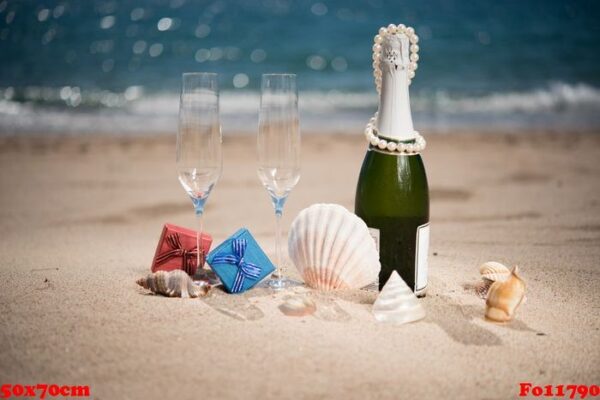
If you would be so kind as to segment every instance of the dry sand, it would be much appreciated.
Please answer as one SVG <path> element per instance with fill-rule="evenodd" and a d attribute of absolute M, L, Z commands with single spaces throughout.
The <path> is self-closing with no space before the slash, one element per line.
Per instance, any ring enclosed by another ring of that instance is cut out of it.
<path fill-rule="evenodd" d="M 319 308 L 314 316 L 298 318 L 284 316 L 278 308 L 284 295 L 258 289 L 236 297 L 219 292 L 204 300 L 171 299 L 148 295 L 134 281 L 147 272 L 164 221 L 194 227 L 192 208 L 175 176 L 173 137 L 139 139 L 95 138 L 0 139 L 0 383 L 90 385 L 93 399 L 303 398 L 308 399 L 339 398 L 469 398 L 502 399 L 518 397 L 519 382 L 528 381 L 537 384 L 600 384 L 600 297 L 598 293 L 600 250 L 600 135 L 533 135 L 491 135 L 431 136 L 424 156 L 430 180 L 432 229 L 428 296 L 422 300 L 428 314 L 424 321 L 399 327 L 376 324 L 369 312 L 375 293 L 363 291 L 323 294 L 313 293 Z M 253 137 L 227 137 L 224 150 L 224 172 L 208 202 L 205 225 L 218 244 L 242 225 L 248 227 L 269 254 L 274 254 L 274 216 L 268 197 L 256 178 Z M 366 145 L 360 137 L 315 136 L 304 137 L 302 178 L 286 206 L 285 227 L 301 209 L 315 202 L 335 202 L 352 209 L 356 180 Z M 484 303 L 463 287 L 478 280 L 478 265 L 488 259 L 519 265 L 528 284 L 528 298 L 512 324 L 501 326 L 483 321 Z"/>

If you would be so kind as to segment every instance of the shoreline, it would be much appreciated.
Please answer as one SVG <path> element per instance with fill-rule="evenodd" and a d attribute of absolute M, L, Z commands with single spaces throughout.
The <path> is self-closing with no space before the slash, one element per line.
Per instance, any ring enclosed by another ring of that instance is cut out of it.
<path fill-rule="evenodd" d="M 0 150 L 11 150 L 21 145 L 31 145 L 35 147 L 50 147 L 57 151 L 61 145 L 68 145 L 79 142 L 85 144 L 110 145 L 114 143 L 124 146 L 132 145 L 136 142 L 148 144 L 165 144 L 176 140 L 176 131 L 146 134 L 142 132 L 121 134 L 97 133 L 74 134 L 66 133 L 52 133 L 47 135 L 35 133 L 0 134 Z M 480 141 L 488 139 L 494 141 L 523 142 L 527 143 L 542 140 L 558 141 L 565 139 L 579 140 L 586 137 L 594 137 L 600 134 L 600 129 L 572 129 L 564 131 L 558 131 L 545 129 L 511 130 L 494 128 L 484 132 L 475 128 L 457 130 L 429 130 L 423 134 L 426 139 L 430 138 L 435 141 L 449 142 L 455 140 L 459 142 L 465 139 Z M 312 141 L 317 140 L 322 137 L 326 137 L 332 140 L 348 142 L 363 141 L 367 143 L 361 130 L 350 133 L 338 130 L 329 130 L 322 132 L 309 130 L 302 132 L 302 138 Z M 232 141 L 251 141 L 256 139 L 256 131 L 235 131 L 231 133 L 223 132 L 223 146 L 231 145 Z"/>

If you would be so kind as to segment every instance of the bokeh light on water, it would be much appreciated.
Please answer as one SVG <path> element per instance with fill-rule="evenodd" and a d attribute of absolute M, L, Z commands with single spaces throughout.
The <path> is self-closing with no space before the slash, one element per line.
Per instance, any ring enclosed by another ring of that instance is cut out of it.
<path fill-rule="evenodd" d="M 219 71 L 225 122 L 234 128 L 251 126 L 255 121 L 260 74 L 268 72 L 293 72 L 298 74 L 304 127 L 346 130 L 356 134 L 377 103 L 372 83 L 371 54 L 372 37 L 380 26 L 400 22 L 414 26 L 421 39 L 420 65 L 411 92 L 417 125 L 424 127 L 505 126 L 598 127 L 600 115 L 600 52 L 592 50 L 600 47 L 600 3 L 591 1 L 567 2 L 555 0 L 515 1 L 500 2 L 485 0 L 473 4 L 456 0 L 412 1 L 272 0 L 201 1 L 183 0 L 115 1 L 108 0 L 0 0 L 0 131 L 55 130 L 85 130 L 88 125 L 111 131 L 140 130 L 138 122 L 154 119 L 149 129 L 173 131 L 181 73 L 185 71 Z"/>

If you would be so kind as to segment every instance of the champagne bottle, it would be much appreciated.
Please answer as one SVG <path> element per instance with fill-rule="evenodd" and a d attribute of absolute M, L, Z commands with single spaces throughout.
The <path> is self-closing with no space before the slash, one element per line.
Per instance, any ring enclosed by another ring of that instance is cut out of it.
<path fill-rule="evenodd" d="M 380 96 L 378 112 L 367 127 L 366 133 L 370 143 L 363 162 L 357 186 L 354 212 L 366 222 L 379 249 L 381 266 L 378 289 L 381 289 L 395 269 L 418 296 L 424 296 L 427 284 L 427 261 L 429 242 L 429 199 L 427 178 L 422 158 L 418 153 L 425 147 L 425 140 L 414 130 L 410 108 L 408 87 L 416 69 L 418 39 L 411 28 L 391 26 L 380 30 L 380 34 L 375 37 L 374 56 L 375 79 Z"/>

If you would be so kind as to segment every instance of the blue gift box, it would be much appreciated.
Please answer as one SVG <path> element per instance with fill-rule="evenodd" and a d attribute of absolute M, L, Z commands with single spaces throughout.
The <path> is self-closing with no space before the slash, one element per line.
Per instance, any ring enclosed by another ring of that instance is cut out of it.
<path fill-rule="evenodd" d="M 253 287 L 268 275 L 274 271 L 275 267 L 246 228 L 242 228 L 235 233 L 208 254 L 207 261 L 212 269 L 222 282 L 226 290 L 230 293 L 241 293 Z"/>

